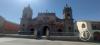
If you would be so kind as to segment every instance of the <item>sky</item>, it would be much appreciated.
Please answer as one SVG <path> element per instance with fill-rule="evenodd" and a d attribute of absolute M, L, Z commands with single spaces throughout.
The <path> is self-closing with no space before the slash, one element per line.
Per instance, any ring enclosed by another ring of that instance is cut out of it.
<path fill-rule="evenodd" d="M 72 11 L 74 20 L 77 20 L 75 21 L 80 20 L 95 20 L 99 21 L 100 19 L 100 0 L 68 0 L 70 1 L 64 0 L 0 0 L 0 16 L 4 17 L 6 20 L 19 24 L 20 22 L 20 21 L 24 7 L 25 7 L 30 4 L 31 7 L 33 11 L 33 18 L 35 18 L 39 12 L 46 12 L 44 11 L 48 10 L 48 12 L 55 12 L 57 17 L 62 19 L 64 15 L 63 15 L 62 11 L 63 13 L 63 9 L 66 5 L 67 4 L 72 7 Z"/>

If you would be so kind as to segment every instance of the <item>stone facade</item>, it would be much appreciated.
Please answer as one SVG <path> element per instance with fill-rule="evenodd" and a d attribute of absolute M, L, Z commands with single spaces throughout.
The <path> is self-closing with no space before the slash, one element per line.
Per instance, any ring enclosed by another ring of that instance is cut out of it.
<path fill-rule="evenodd" d="M 28 7 L 27 7 L 25 7 L 23 11 L 23 14 L 21 19 L 20 28 L 20 34 L 35 34 L 36 36 L 37 32 L 41 31 L 40 32 L 43 34 L 41 35 L 45 35 L 49 34 L 46 32 L 50 32 L 48 33 L 52 32 L 73 32 L 73 24 L 72 11 L 71 7 L 67 6 L 64 8 L 63 13 L 65 18 L 63 19 L 59 19 L 61 18 L 56 17 L 56 15 L 57 14 L 48 12 L 38 13 L 38 16 L 37 17 L 32 19 L 32 13 L 33 15 L 32 10 L 29 5 Z M 63 16 L 63 15 L 62 14 L 62 16 Z"/>
<path fill-rule="evenodd" d="M 65 26 L 65 31 L 68 32 L 74 32 L 74 24 L 72 14 L 72 8 L 70 6 L 66 5 L 66 7 L 64 7 L 63 13 L 65 18 L 64 19 L 64 26 L 65 24 L 64 28 Z"/>

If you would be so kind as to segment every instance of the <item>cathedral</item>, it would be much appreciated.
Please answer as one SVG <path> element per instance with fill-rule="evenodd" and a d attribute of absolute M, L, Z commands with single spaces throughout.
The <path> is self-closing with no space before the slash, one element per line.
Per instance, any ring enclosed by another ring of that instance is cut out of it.
<path fill-rule="evenodd" d="M 50 33 L 51 32 L 74 32 L 73 28 L 74 30 L 74 24 L 72 14 L 72 8 L 70 6 L 66 5 L 64 8 L 63 10 L 62 8 L 63 14 L 62 14 L 64 17 L 64 19 L 61 19 L 57 17 L 55 13 L 47 12 L 38 13 L 38 16 L 34 18 L 32 18 L 33 12 L 30 6 L 25 7 L 23 10 L 22 19 L 21 17 L 20 25 L 20 29 L 19 34 L 32 35 L 37 35 L 38 32 L 42 34 L 42 35 L 46 35 Z"/>

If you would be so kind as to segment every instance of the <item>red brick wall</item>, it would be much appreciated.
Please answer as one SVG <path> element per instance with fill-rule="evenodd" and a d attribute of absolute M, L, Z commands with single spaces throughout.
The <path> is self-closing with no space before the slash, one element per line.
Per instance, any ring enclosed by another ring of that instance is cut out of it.
<path fill-rule="evenodd" d="M 19 25 L 11 22 L 7 22 L 7 20 L 4 24 L 4 33 L 17 33 L 19 29 Z"/>

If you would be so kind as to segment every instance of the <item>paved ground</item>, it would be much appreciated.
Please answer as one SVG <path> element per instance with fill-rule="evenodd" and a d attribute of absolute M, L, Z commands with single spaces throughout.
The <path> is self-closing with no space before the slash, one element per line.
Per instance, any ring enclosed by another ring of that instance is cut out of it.
<path fill-rule="evenodd" d="M 44 40 L 39 40 L 31 39 L 19 38 L 11 38 L 5 37 L 1 37 L 0 40 L 0 45 L 100 45 L 100 43 L 87 42 L 80 42 L 68 41 L 56 41 Z"/>

